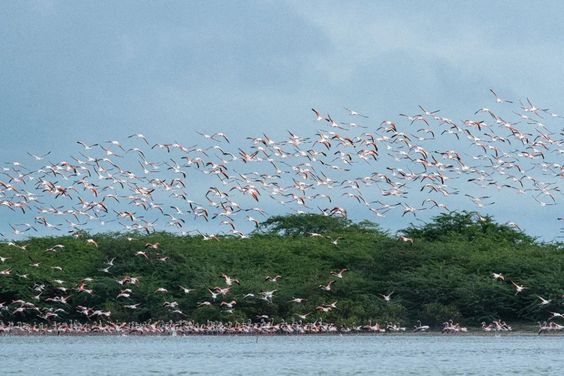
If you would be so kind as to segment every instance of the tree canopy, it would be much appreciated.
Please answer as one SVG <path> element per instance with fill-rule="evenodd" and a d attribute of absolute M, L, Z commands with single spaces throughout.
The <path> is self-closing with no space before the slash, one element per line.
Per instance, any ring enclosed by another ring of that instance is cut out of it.
<path fill-rule="evenodd" d="M 540 243 L 509 225 L 495 223 L 492 218 L 480 218 L 474 213 L 462 212 L 439 216 L 429 224 L 405 229 L 403 233 L 413 238 L 413 244 L 402 241 L 369 222 L 354 223 L 348 219 L 308 214 L 269 218 L 247 240 L 227 236 L 206 241 L 202 236 L 179 236 L 166 233 L 140 234 L 84 234 L 80 237 L 34 238 L 16 245 L 26 244 L 25 250 L 6 243 L 0 245 L 0 255 L 4 260 L 0 270 L 9 269 L 10 273 L 0 276 L 0 301 L 6 308 L 0 310 L 0 320 L 41 321 L 34 309 L 19 315 L 14 313 L 14 301 L 21 299 L 35 304 L 41 310 L 63 308 L 59 320 L 90 320 L 76 310 L 77 306 L 111 310 L 113 320 L 183 319 L 204 320 L 246 320 L 264 314 L 276 319 L 292 320 L 298 313 L 313 312 L 310 317 L 348 324 L 392 320 L 409 323 L 419 319 L 433 326 L 452 318 L 470 324 L 498 318 L 511 322 L 529 323 L 547 318 L 548 312 L 560 310 L 564 288 L 564 250 L 561 243 Z M 227 295 L 213 301 L 208 289 L 224 286 L 222 272 L 240 280 L 241 285 L 234 285 Z M 232 314 L 222 310 L 219 303 L 222 299 L 238 301 Z M 318 313 L 315 307 L 336 301 L 338 308 L 328 313 Z M 260 292 L 276 289 L 271 303 L 260 298 Z M 139 284 L 125 286 L 119 283 L 126 277 L 138 277 Z M 182 314 L 172 312 L 162 304 L 176 301 Z M 115 298 L 125 287 L 132 290 L 130 298 Z M 304 304 L 289 303 L 294 296 L 308 299 Z M 330 273 L 344 268 L 348 269 L 341 279 Z M 538 295 L 551 300 L 551 304 L 540 306 Z M 52 301 L 61 296 L 69 296 L 67 304 Z M 505 275 L 505 281 L 492 279 L 493 272 Z M 518 295 L 512 282 L 527 287 Z M 92 295 L 78 291 L 81 284 L 92 290 Z M 277 282 L 265 281 L 266 276 L 281 275 Z M 319 288 L 334 280 L 330 292 Z M 212 301 L 212 306 L 198 307 L 201 301 Z M 386 302 L 381 295 L 392 293 L 392 301 Z M 85 242 L 89 238 L 96 240 L 97 248 Z M 139 309 L 131 310 L 125 306 L 139 303 Z M 160 245 L 156 250 L 145 246 L 156 242 Z M 155 293 L 158 288 L 166 288 L 167 294 Z M 179 286 L 193 288 L 187 295 Z M 63 246 L 53 251 L 45 251 L 55 245 Z M 40 295 L 37 291 L 38 286 L 44 286 Z M 309 233 L 322 234 L 313 238 Z M 113 266 L 106 268 L 110 259 Z"/>
<path fill-rule="evenodd" d="M 419 227 L 412 226 L 402 231 L 409 236 L 430 241 L 437 241 L 451 239 L 455 239 L 471 241 L 481 238 L 491 240 L 518 243 L 524 242 L 530 244 L 535 243 L 535 238 L 527 235 L 520 230 L 516 225 L 496 223 L 491 216 L 483 216 L 475 212 L 461 211 L 463 212 L 456 212 L 444 213 L 434 218 L 431 222 Z"/>
<path fill-rule="evenodd" d="M 371 232 L 375 234 L 383 234 L 378 225 L 372 222 L 366 220 L 358 223 L 354 223 L 349 219 L 339 216 L 334 216 L 306 213 L 297 214 L 282 216 L 273 216 L 258 225 L 257 233 L 294 237 L 301 236 L 308 236 L 312 234 L 324 234 L 354 232 Z"/>

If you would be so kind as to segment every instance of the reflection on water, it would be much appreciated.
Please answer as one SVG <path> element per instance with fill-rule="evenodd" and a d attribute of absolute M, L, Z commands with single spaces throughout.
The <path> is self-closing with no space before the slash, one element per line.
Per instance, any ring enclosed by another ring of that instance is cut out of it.
<path fill-rule="evenodd" d="M 0 337 L 0 375 L 180 375 L 203 374 L 255 375 L 353 374 L 358 375 L 502 375 L 511 374 L 534 375 L 562 375 L 564 367 L 564 337 L 506 336 L 354 336 L 254 337 L 250 336 L 130 337 Z"/>

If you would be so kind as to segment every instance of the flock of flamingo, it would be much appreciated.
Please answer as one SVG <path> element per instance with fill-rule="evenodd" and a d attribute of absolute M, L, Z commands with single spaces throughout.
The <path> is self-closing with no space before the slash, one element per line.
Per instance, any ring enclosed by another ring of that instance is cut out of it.
<path fill-rule="evenodd" d="M 265 134 L 247 138 L 246 146 L 235 147 L 226 132 L 198 133 L 201 138 L 194 146 L 174 143 L 154 143 L 142 134 L 131 134 L 126 142 L 115 140 L 93 143 L 78 141 L 79 151 L 58 162 L 51 161 L 52 153 L 28 153 L 29 159 L 6 162 L 0 169 L 0 209 L 11 216 L 10 231 L 0 236 L 8 239 L 2 244 L 25 252 L 29 247 L 24 238 L 34 234 L 71 234 L 78 238 L 108 226 L 133 234 L 162 230 L 201 237 L 207 241 L 220 241 L 223 237 L 248 238 L 248 234 L 268 213 L 284 211 L 295 213 L 317 212 L 324 215 L 347 217 L 352 205 L 356 215 L 366 214 L 378 218 L 394 215 L 420 220 L 421 215 L 466 207 L 481 208 L 496 204 L 495 196 L 512 195 L 553 212 L 561 207 L 564 144 L 559 115 L 528 100 L 515 102 L 503 99 L 490 89 L 494 99 L 492 108 L 480 108 L 468 119 L 458 121 L 422 107 L 416 114 L 400 114 L 401 121 L 389 120 L 374 123 L 363 113 L 345 107 L 347 120 L 342 120 L 313 108 L 313 125 L 305 137 L 290 131 L 285 139 L 277 140 Z M 57 323 L 72 305 L 73 295 L 94 293 L 89 286 L 96 276 L 87 276 L 71 285 L 55 277 L 49 286 L 33 282 L 33 275 L 21 273 L 8 256 L 0 254 L 0 278 L 22 278 L 30 280 L 36 303 L 20 299 L 0 304 L 0 315 L 11 316 L 10 322 L 0 325 L 0 332 L 82 331 L 120 332 L 127 331 L 200 333 L 205 332 L 299 333 L 363 331 L 374 332 L 406 331 L 398 324 L 374 325 L 346 328 L 320 322 L 305 323 L 310 311 L 299 315 L 300 322 L 274 324 L 268 317 L 257 317 L 262 322 L 197 324 L 184 321 L 173 323 L 115 323 L 110 320 L 111 312 L 94 307 L 74 306 L 86 319 L 103 320 L 95 324 Z M 237 300 L 229 296 L 232 284 L 241 282 L 223 273 L 225 286 L 209 288 L 210 300 L 201 302 L 193 309 L 213 305 L 221 295 L 220 308 L 229 313 L 236 309 Z M 116 275 L 116 282 L 123 287 L 116 300 L 132 311 L 140 307 L 132 299 L 138 277 Z M 136 253 L 136 257 L 168 260 L 159 243 L 148 243 Z M 188 294 L 193 290 L 179 282 L 178 293 L 161 288 L 154 291 L 165 299 L 177 293 Z M 17 318 L 32 314 L 46 322 L 40 325 L 16 324 Z M 277 289 L 240 296 L 273 301 Z M 347 270 L 332 271 L 332 280 L 318 287 L 328 292 Z M 500 320 L 484 326 L 484 331 L 507 331 L 512 329 Z M 540 324 L 542 332 L 560 331 L 564 327 L 552 322 Z M 446 322 L 443 329 L 444 333 L 465 332 L 458 324 Z M 177 302 L 165 300 L 163 304 L 173 313 L 184 315 Z M 101 275 L 111 274 L 117 257 L 100 266 Z M 325 313 L 337 308 L 337 301 L 316 307 L 316 312 Z M 65 245 L 53 244 L 43 251 L 64 255 Z M 94 236 L 83 241 L 95 251 L 99 244 Z M 398 234 L 398 240 L 410 243 L 418 240 Z M 382 292 L 383 301 L 390 302 L 393 292 Z M 517 294 L 527 288 L 512 281 Z M 426 331 L 429 327 L 420 323 L 414 331 Z M 328 239 L 337 248 L 342 238 Z M 275 284 L 279 276 L 268 276 L 266 280 Z M 541 306 L 552 301 L 539 296 Z M 299 305 L 306 299 L 297 297 L 292 302 Z M 552 319 L 561 319 L 563 315 L 554 311 Z M 503 275 L 494 273 L 494 279 L 504 281 Z M 519 229 L 518 223 L 508 222 L 509 226 Z M 554 214 L 554 221 L 563 221 L 562 217 Z M 48 287 L 57 292 L 48 297 Z M 41 268 L 40 263 L 32 263 L 33 268 Z M 204 229 L 218 229 L 213 234 Z"/>

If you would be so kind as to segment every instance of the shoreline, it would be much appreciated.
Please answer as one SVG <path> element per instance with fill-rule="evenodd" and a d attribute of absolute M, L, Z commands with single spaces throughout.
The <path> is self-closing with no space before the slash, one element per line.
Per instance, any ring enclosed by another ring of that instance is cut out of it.
<path fill-rule="evenodd" d="M 367 336 L 382 337 L 453 337 L 564 337 L 564 332 L 546 333 L 539 334 L 531 331 L 499 332 L 477 332 L 455 333 L 442 333 L 438 331 L 431 331 L 433 332 L 417 333 L 410 332 L 402 333 L 393 332 L 387 333 L 302 333 L 297 334 L 275 333 L 180 333 L 176 332 L 158 333 L 104 333 L 100 332 L 80 333 L 0 333 L 0 338 L 3 337 L 106 337 L 110 336 L 119 337 L 326 337 L 341 337 L 345 336 L 349 337 L 356 336 L 369 337 Z"/>

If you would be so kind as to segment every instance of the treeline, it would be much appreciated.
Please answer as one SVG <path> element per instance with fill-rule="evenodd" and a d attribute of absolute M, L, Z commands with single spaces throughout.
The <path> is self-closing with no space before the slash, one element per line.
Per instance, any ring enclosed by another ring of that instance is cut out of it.
<path fill-rule="evenodd" d="M 430 325 L 437 325 L 450 318 L 471 325 L 495 319 L 526 323 L 547 319 L 552 311 L 561 312 L 564 300 L 564 249 L 560 243 L 542 243 L 510 225 L 500 224 L 471 212 L 442 214 L 429 224 L 405 229 L 401 239 L 370 222 L 355 223 L 343 218 L 308 214 L 273 217 L 265 221 L 246 239 L 225 236 L 204 241 L 203 236 L 180 236 L 167 233 L 82 235 L 78 237 L 36 238 L 15 244 L 1 243 L 0 251 L 0 321 L 85 320 L 98 319 L 80 312 L 80 306 L 96 310 L 110 311 L 112 320 L 134 321 L 159 320 L 255 320 L 264 315 L 277 320 L 299 319 L 297 315 L 312 312 L 307 319 L 322 318 L 327 321 L 347 324 L 392 321 L 408 324 L 419 320 Z M 228 293 L 213 300 L 209 289 L 226 286 L 222 273 L 240 280 L 240 285 L 234 284 Z M 317 312 L 316 307 L 336 302 L 336 308 L 328 312 Z M 274 290 L 272 302 L 261 298 L 261 292 Z M 138 284 L 119 284 L 126 277 L 138 278 Z M 232 313 L 221 301 L 237 300 Z M 20 313 L 18 300 L 34 303 Z M 129 297 L 116 298 L 123 289 L 132 289 Z M 329 273 L 348 268 L 341 279 Z M 57 312 L 60 317 L 40 318 L 47 312 Z M 266 281 L 266 276 L 281 276 L 276 282 Z M 506 280 L 494 279 L 491 273 L 501 273 Z M 301 304 L 289 301 L 297 297 L 306 298 Z M 513 283 L 526 288 L 518 294 Z M 320 289 L 333 280 L 330 291 Z M 186 294 L 180 286 L 195 289 Z M 542 306 L 539 296 L 551 302 Z M 393 292 L 389 302 L 381 297 Z M 66 303 L 56 301 L 59 296 L 67 298 Z M 207 300 L 211 306 L 197 306 Z"/>

